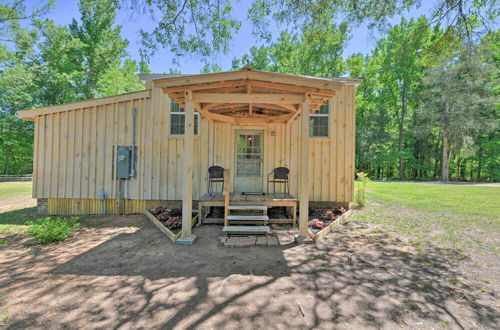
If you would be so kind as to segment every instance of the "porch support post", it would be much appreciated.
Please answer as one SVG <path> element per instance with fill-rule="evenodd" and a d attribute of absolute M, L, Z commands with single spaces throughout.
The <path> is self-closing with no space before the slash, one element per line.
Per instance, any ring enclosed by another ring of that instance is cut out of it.
<path fill-rule="evenodd" d="M 310 107 L 309 103 L 305 102 L 300 105 L 300 117 L 301 115 L 300 124 L 300 160 L 299 185 L 300 183 L 299 192 L 299 235 L 295 240 L 300 243 L 313 242 L 308 236 L 308 223 L 309 201 L 309 143 Z"/>
<path fill-rule="evenodd" d="M 180 244 L 193 244 L 197 236 L 192 235 L 191 225 L 192 217 L 192 195 L 193 173 L 193 154 L 194 124 L 194 104 L 192 100 L 192 93 L 190 89 L 185 92 L 185 120 L 184 143 L 183 183 L 183 192 L 182 215 L 182 235 L 176 242 Z"/>

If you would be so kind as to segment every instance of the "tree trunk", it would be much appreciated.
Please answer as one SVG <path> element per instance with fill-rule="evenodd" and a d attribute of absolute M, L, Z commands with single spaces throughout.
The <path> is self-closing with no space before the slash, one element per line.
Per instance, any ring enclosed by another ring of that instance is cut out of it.
<path fill-rule="evenodd" d="M 449 164 L 451 156 L 451 149 L 448 154 L 448 144 L 449 134 L 448 130 L 449 102 L 450 101 L 446 100 L 445 107 L 445 111 L 443 117 L 443 121 L 442 144 L 442 181 L 447 182 L 449 181 Z"/>
<path fill-rule="evenodd" d="M 4 175 L 8 175 L 10 170 L 10 166 L 11 150 L 10 146 L 6 146 L 5 149 L 5 160 L 3 172 Z"/>
<path fill-rule="evenodd" d="M 403 86 L 401 93 L 401 100 L 402 104 L 400 120 L 399 121 L 399 156 L 399 178 L 401 181 L 405 180 L 404 167 L 404 160 L 402 156 L 402 153 L 404 149 L 404 123 L 406 115 L 407 110 L 406 97 L 406 88 Z"/>
<path fill-rule="evenodd" d="M 443 131 L 442 142 L 442 181 L 447 182 L 449 181 L 449 168 L 448 147 L 448 133 L 447 131 Z"/>

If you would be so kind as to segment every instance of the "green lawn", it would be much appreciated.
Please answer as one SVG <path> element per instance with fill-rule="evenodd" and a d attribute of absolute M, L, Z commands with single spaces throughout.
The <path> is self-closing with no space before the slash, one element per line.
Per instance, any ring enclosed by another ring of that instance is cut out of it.
<path fill-rule="evenodd" d="M 0 200 L 12 197 L 29 195 L 31 194 L 32 186 L 32 182 L 0 182 Z"/>
<path fill-rule="evenodd" d="M 22 233 L 28 228 L 23 224 L 27 221 L 36 218 L 36 208 L 31 197 L 32 182 L 0 182 L 0 234 L 8 235 Z M 0 244 L 5 243 L 8 239 L 4 237 L 0 237 Z"/>
<path fill-rule="evenodd" d="M 414 183 L 382 182 L 370 182 L 367 186 L 367 207 L 362 211 L 355 214 L 354 219 L 379 225 L 383 228 L 403 235 L 416 244 L 431 243 L 465 249 L 470 248 L 500 253 L 498 238 L 500 234 L 500 187 L 488 186 L 454 185 Z"/>

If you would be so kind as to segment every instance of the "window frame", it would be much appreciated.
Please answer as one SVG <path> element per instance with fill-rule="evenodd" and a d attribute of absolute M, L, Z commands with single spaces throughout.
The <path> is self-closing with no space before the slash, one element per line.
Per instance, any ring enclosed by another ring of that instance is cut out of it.
<path fill-rule="evenodd" d="M 184 109 L 177 103 L 172 99 L 170 99 L 169 108 L 169 136 L 176 137 L 184 137 L 186 133 L 180 134 L 178 134 L 172 133 L 172 122 L 173 124 L 172 117 L 175 116 L 182 116 L 183 120 L 184 133 L 185 131 L 185 119 L 186 115 Z M 195 128 L 194 136 L 197 137 L 199 136 L 199 131 L 200 121 L 199 112 L 195 111 L 194 114 L 194 123 L 198 123 L 195 126 L 196 130 Z M 173 105 L 177 105 L 179 107 L 179 111 L 172 111 L 172 107 Z"/>
<path fill-rule="evenodd" d="M 318 113 L 310 114 L 310 118 L 309 137 L 312 138 L 330 138 L 331 121 L 330 118 L 331 112 L 331 108 L 330 99 L 323 105 L 322 106 L 327 106 L 328 113 L 326 114 L 322 114 Z M 313 135 L 314 130 L 313 129 L 313 119 L 316 118 L 326 118 L 324 117 L 328 118 L 327 121 L 327 135 Z M 318 112 L 321 108 L 321 107 L 317 110 Z"/>

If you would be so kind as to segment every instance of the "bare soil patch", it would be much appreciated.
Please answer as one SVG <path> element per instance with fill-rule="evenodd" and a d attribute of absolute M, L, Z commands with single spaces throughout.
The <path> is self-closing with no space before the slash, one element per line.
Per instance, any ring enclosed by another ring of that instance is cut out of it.
<path fill-rule="evenodd" d="M 278 231 L 278 237 L 283 241 L 281 246 L 226 249 L 217 244 L 221 226 L 201 226 L 194 229 L 199 239 L 194 246 L 179 246 L 169 241 L 142 215 L 116 217 L 112 216 L 90 217 L 82 220 L 83 226 L 73 238 L 60 244 L 45 246 L 37 245 L 27 238 L 0 247 L 0 322 L 6 329 L 101 328 L 231 329 L 346 329 L 377 328 L 388 329 L 471 328 L 492 329 L 498 326 L 498 259 L 493 256 L 484 265 L 455 250 L 429 246 L 417 248 L 368 224 L 349 223 L 342 226 L 318 244 L 297 246 L 292 242 L 290 232 L 285 230 Z"/>
<path fill-rule="evenodd" d="M 0 213 L 26 208 L 32 207 L 36 206 L 36 199 L 33 198 L 29 195 L 19 195 L 21 196 L 16 196 L 4 198 L 5 199 L 0 199 Z"/>

